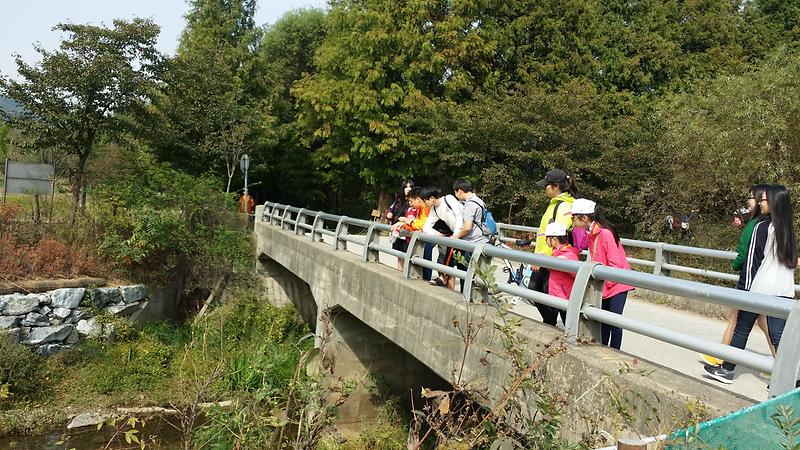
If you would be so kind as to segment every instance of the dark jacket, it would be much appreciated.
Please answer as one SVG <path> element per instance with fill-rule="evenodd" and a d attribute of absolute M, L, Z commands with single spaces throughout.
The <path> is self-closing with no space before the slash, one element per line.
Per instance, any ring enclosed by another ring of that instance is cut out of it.
<path fill-rule="evenodd" d="M 771 223 L 771 219 L 768 215 L 760 218 L 754 226 L 748 247 L 747 256 L 745 262 L 740 271 L 739 278 L 736 288 L 742 290 L 750 290 L 754 278 L 764 258 L 765 250 L 769 227 Z"/>

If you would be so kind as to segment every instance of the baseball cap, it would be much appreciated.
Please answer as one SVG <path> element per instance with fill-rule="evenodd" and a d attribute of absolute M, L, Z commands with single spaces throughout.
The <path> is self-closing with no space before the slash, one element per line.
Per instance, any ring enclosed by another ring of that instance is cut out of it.
<path fill-rule="evenodd" d="M 544 235 L 547 237 L 561 237 L 566 236 L 566 232 L 567 232 L 566 228 L 562 223 L 554 222 L 547 225 L 545 229 Z"/>
<path fill-rule="evenodd" d="M 536 183 L 540 187 L 544 187 L 551 184 L 560 184 L 567 180 L 568 176 L 563 170 L 559 169 L 552 169 L 547 172 L 544 178 Z"/>
<path fill-rule="evenodd" d="M 569 214 L 567 215 L 581 214 L 583 215 L 594 214 L 596 209 L 596 202 L 584 198 L 580 198 L 573 201 L 570 211 L 565 214 Z"/>

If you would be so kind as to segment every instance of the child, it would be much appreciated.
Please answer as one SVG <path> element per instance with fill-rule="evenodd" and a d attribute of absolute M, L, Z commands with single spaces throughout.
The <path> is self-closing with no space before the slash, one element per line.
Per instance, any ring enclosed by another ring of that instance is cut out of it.
<path fill-rule="evenodd" d="M 547 245 L 552 248 L 552 256 L 575 261 L 579 261 L 579 250 L 571 245 L 567 241 L 567 231 L 564 225 L 558 222 L 554 222 L 547 225 L 545 232 L 545 236 Z M 548 284 L 548 294 L 568 300 L 571 294 L 575 277 L 574 273 L 559 271 L 550 269 Z M 566 317 L 566 311 L 558 310 L 563 323 L 565 323 Z M 555 323 L 548 324 L 555 326 Z"/>

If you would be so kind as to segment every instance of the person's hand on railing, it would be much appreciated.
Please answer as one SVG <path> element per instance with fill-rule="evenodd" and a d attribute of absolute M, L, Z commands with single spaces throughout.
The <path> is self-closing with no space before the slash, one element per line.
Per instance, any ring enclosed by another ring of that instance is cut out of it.
<path fill-rule="evenodd" d="M 515 245 L 523 247 L 528 246 L 531 244 L 531 240 L 525 239 L 519 239 L 514 242 Z"/>

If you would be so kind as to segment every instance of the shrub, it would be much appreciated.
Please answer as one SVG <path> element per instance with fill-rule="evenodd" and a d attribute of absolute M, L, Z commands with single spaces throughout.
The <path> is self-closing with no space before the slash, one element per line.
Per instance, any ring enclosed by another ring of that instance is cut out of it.
<path fill-rule="evenodd" d="M 47 397 L 52 393 L 51 378 L 45 364 L 45 359 L 34 353 L 27 347 L 9 342 L 9 340 L 0 336 L 0 386 L 5 386 L 4 390 L 7 389 L 7 396 L 0 397 L 0 405 L 23 401 L 36 401 Z"/>

